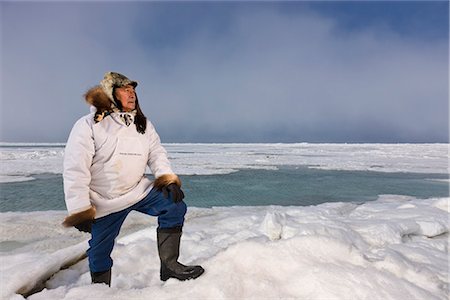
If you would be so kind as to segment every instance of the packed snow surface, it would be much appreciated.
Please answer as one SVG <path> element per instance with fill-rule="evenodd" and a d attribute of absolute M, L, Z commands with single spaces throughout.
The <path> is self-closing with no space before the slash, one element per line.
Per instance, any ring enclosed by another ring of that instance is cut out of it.
<path fill-rule="evenodd" d="M 162 283 L 159 279 L 159 261 L 156 245 L 156 219 L 136 213 L 129 216 L 117 241 L 112 256 L 114 260 L 111 289 L 101 284 L 90 284 L 90 277 L 86 258 L 65 269 L 60 269 L 81 257 L 87 248 L 88 235 L 58 226 L 65 212 L 0 213 L 0 225 L 2 243 L 10 244 L 14 251 L 4 252 L 1 257 L 1 299 L 22 299 L 18 292 L 26 293 L 39 281 L 46 281 L 44 289 L 32 295 L 28 299 L 232 299 L 269 299 L 273 298 L 322 299 L 449 299 L 449 259 L 448 255 L 449 209 L 450 198 L 420 199 L 384 194 L 378 200 L 362 204 L 350 203 L 330 203 L 306 207 L 286 207 L 276 206 L 240 207 L 189 208 L 182 240 L 180 261 L 189 264 L 201 264 L 207 271 L 197 280 L 182 282 L 172 279 Z"/>
<path fill-rule="evenodd" d="M 22 299 L 25 294 L 31 299 L 247 299 L 289 298 L 309 299 L 449 299 L 449 198 L 417 199 L 403 196 L 383 195 L 376 201 L 363 203 L 330 203 L 306 207 L 284 207 L 278 206 L 189 208 L 183 235 L 180 261 L 189 264 L 201 264 L 207 271 L 197 280 L 181 282 L 171 279 L 166 282 L 159 281 L 159 261 L 156 245 L 156 219 L 133 212 L 124 224 L 112 255 L 114 260 L 112 287 L 91 284 L 87 260 L 83 258 L 88 246 L 89 235 L 59 226 L 66 212 L 62 211 L 0 213 L 0 265 L 1 299 Z M 224 174 L 243 169 L 275 169 L 284 165 L 295 165 L 321 169 L 393 172 L 448 173 L 449 144 L 166 144 L 167 149 L 175 172 L 182 175 L 201 174 Z M 20 145 L 2 143 L 0 147 L 0 182 L 32 180 L 34 174 L 50 173 L 61 174 L 64 144 L 32 144 Z"/>

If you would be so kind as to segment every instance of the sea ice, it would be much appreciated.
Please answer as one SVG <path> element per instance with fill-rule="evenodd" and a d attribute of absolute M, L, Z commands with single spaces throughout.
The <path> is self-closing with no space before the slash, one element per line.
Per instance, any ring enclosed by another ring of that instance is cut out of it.
<path fill-rule="evenodd" d="M 18 292 L 24 293 L 39 281 L 53 275 L 45 284 L 45 289 L 31 295 L 28 299 L 89 299 L 94 298 L 127 299 L 260 299 L 277 298 L 318 299 L 449 299 L 449 265 L 448 248 L 449 216 L 448 207 L 450 198 L 422 199 L 385 195 L 378 200 L 362 204 L 348 203 L 329 203 L 306 207 L 284 207 L 278 206 L 189 208 L 182 240 L 180 261 L 189 264 L 202 264 L 206 270 L 205 274 L 196 280 L 182 282 L 172 279 L 162 283 L 159 279 L 159 261 L 156 245 L 156 219 L 133 212 L 127 221 L 112 254 L 114 261 L 111 288 L 98 284 L 92 286 L 86 259 L 82 259 L 68 268 L 58 269 L 82 256 L 87 247 L 88 235 L 78 233 L 73 229 L 61 229 L 58 225 L 65 213 L 57 212 L 38 213 L 0 213 L 0 226 L 11 223 L 6 239 L 2 234 L 2 243 L 18 240 L 24 245 L 12 251 L 1 253 L 1 265 L 2 299 L 22 299 Z M 47 251 L 41 246 L 33 247 L 47 234 L 54 243 L 61 243 L 63 249 Z M 36 228 L 27 227 L 24 222 L 35 217 L 43 229 L 36 233 Z M 18 232 L 23 232 L 26 238 L 20 239 Z M 65 240 L 73 241 L 70 246 Z"/>
<path fill-rule="evenodd" d="M 200 175 L 225 174 L 237 171 L 241 169 L 265 169 L 272 170 L 284 165 L 307 166 L 311 168 L 335 170 L 353 170 L 387 172 L 448 173 L 448 162 L 449 144 L 320 144 L 298 143 L 296 144 L 165 144 L 175 172 L 180 175 Z M 0 182 L 13 182 L 21 179 L 26 180 L 32 180 L 31 175 L 36 174 L 48 173 L 61 174 L 64 151 L 63 144 L 10 144 L 0 143 Z"/>

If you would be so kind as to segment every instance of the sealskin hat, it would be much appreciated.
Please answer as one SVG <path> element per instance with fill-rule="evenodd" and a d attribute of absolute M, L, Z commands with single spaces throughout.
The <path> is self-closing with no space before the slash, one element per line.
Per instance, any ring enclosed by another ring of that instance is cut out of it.
<path fill-rule="evenodd" d="M 110 99 L 110 100 L 114 102 L 113 92 L 114 88 L 121 87 L 128 85 L 133 85 L 131 86 L 135 87 L 139 84 L 137 83 L 139 82 L 131 80 L 125 76 L 119 73 L 115 72 L 109 72 L 105 73 L 104 78 L 104 79 L 99 83 L 106 94 Z"/>

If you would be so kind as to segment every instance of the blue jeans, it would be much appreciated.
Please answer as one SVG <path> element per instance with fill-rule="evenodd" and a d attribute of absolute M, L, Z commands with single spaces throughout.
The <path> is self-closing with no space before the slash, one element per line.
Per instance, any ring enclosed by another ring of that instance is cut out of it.
<path fill-rule="evenodd" d="M 153 216 L 157 216 L 159 228 L 170 228 L 179 226 L 183 226 L 184 218 L 187 208 L 185 202 L 174 203 L 171 194 L 168 198 L 164 198 L 163 193 L 153 188 L 146 197 L 132 206 L 123 210 L 94 220 L 92 227 L 91 238 L 89 242 L 90 247 L 87 252 L 89 261 L 89 267 L 91 272 L 102 272 L 110 269 L 113 265 L 113 261 L 110 256 L 114 246 L 115 239 L 118 235 L 121 227 L 128 214 L 133 210 Z"/>

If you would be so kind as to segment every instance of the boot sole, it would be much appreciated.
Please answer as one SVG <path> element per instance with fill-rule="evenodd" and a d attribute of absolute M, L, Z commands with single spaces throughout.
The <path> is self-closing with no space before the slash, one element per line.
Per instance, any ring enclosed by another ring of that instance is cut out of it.
<path fill-rule="evenodd" d="M 174 278 L 179 280 L 182 281 L 193 279 L 195 279 L 199 277 L 204 273 L 204 269 L 202 268 L 201 268 L 198 273 L 193 274 L 189 276 L 179 276 L 175 274 L 160 274 L 160 277 L 161 281 L 166 281 L 171 278 Z"/>

